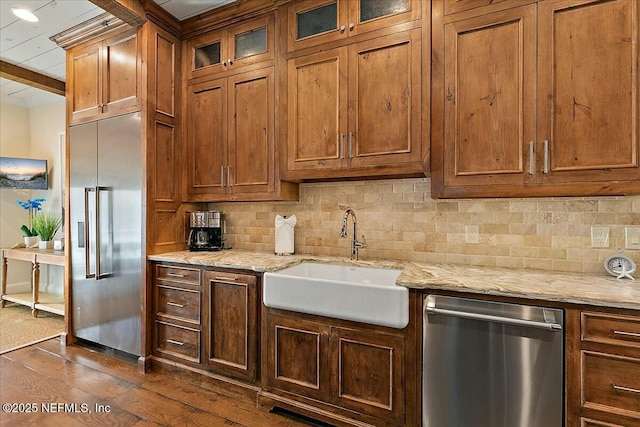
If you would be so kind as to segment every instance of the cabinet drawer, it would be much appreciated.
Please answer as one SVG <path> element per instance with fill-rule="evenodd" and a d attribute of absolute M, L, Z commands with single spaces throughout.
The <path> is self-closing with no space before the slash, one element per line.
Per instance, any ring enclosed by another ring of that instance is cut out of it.
<path fill-rule="evenodd" d="M 156 322 L 157 336 L 156 348 L 158 352 L 163 353 L 198 363 L 200 362 L 200 331 L 192 329 L 180 327 L 161 322 Z"/>
<path fill-rule="evenodd" d="M 582 351 L 582 405 L 588 408 L 600 410 L 640 419 L 640 359 L 586 351 Z"/>
<path fill-rule="evenodd" d="M 256 285 L 256 276 L 216 271 L 212 271 L 207 273 L 207 280 L 210 281 L 226 283 L 242 283 L 248 285 Z"/>
<path fill-rule="evenodd" d="M 629 347 L 634 347 L 640 349 L 640 317 L 615 315 L 591 312 L 581 312 L 581 340 L 618 345 Z"/>
<path fill-rule="evenodd" d="M 157 316 L 165 316 L 200 325 L 200 292 L 195 290 L 181 289 L 163 285 L 157 285 L 156 312 Z"/>
<path fill-rule="evenodd" d="M 585 418 L 581 418 L 581 422 L 580 427 L 625 427 L 619 424 L 613 424 L 606 422 L 599 421 Z"/>
<path fill-rule="evenodd" d="M 200 285 L 200 269 L 178 267 L 163 265 L 156 265 L 156 279 L 161 280 L 168 280 L 181 283 L 190 284 L 198 286 Z"/>

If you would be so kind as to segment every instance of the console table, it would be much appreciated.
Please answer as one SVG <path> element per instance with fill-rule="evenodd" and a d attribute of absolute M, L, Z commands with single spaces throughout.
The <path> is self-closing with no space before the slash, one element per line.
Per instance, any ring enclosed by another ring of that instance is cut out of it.
<path fill-rule="evenodd" d="M 1 307 L 4 308 L 7 301 L 13 302 L 31 307 L 33 317 L 37 317 L 38 310 L 42 310 L 64 316 L 65 312 L 64 306 L 65 306 L 64 296 L 57 295 L 39 291 L 40 264 L 65 266 L 65 259 L 64 252 L 47 249 L 25 248 L 19 248 L 17 249 L 1 249 L 2 257 L 2 261 L 1 276 L 2 280 L 0 297 L 1 301 Z M 7 294 L 7 279 L 8 259 L 31 262 L 32 266 L 31 285 L 31 292 L 27 292 L 11 294 Z"/>

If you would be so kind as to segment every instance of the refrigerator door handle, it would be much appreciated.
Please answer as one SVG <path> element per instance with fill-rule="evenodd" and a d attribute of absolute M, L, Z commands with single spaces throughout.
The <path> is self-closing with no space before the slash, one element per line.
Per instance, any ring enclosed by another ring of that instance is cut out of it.
<path fill-rule="evenodd" d="M 95 248 L 95 267 L 96 271 L 95 276 L 96 280 L 100 280 L 101 276 L 100 269 L 100 258 L 101 260 L 100 251 L 101 242 L 100 235 L 100 199 L 99 195 L 100 187 L 95 187 L 96 196 L 95 199 Z"/>
<path fill-rule="evenodd" d="M 108 258 L 107 271 L 104 271 L 103 258 L 105 254 L 102 250 L 103 248 L 102 229 L 104 225 L 101 220 L 101 209 L 106 208 L 100 201 L 100 196 L 101 192 L 107 192 L 107 196 L 112 187 L 106 187 L 98 186 L 96 189 L 96 261 L 96 280 L 104 279 L 112 275 L 111 269 L 112 260 L 110 259 L 111 253 L 109 246 L 111 243 L 111 238 L 109 234 L 106 241 L 107 245 L 106 250 Z M 106 209 L 110 210 L 110 203 L 107 203 Z M 108 229 L 110 224 L 106 224 Z"/>
<path fill-rule="evenodd" d="M 96 274 L 91 272 L 90 259 L 90 219 L 89 198 L 89 194 L 96 191 L 93 187 L 85 187 L 84 190 L 84 246 L 85 252 L 85 277 L 87 279 L 96 277 Z"/>

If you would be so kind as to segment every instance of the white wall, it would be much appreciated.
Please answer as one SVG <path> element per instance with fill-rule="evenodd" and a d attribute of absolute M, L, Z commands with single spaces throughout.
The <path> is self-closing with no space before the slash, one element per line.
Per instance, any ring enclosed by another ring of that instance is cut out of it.
<path fill-rule="evenodd" d="M 60 188 L 62 184 L 60 178 L 60 157 L 59 134 L 65 131 L 65 100 L 61 97 L 59 102 L 29 109 L 7 104 L 0 104 L 0 156 L 44 159 L 48 160 L 49 176 L 49 189 L 36 191 L 5 189 L 0 189 L 0 247 L 9 247 L 22 241 L 21 225 L 28 223 L 28 212 L 16 204 L 16 200 L 25 200 L 39 197 L 46 198 L 42 209 L 61 214 Z M 31 267 L 26 263 L 15 261 L 9 261 L 7 284 L 12 291 L 16 292 L 18 288 L 28 285 Z M 48 292 L 62 293 L 63 272 L 61 266 L 41 269 L 41 289 L 45 288 Z"/>

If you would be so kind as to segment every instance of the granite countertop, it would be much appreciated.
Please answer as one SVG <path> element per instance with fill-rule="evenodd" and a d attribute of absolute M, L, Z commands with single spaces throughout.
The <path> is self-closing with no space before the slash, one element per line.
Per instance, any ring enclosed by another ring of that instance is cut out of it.
<path fill-rule="evenodd" d="M 197 252 L 181 251 L 148 256 L 149 260 L 263 272 L 276 271 L 306 261 L 343 264 L 366 267 L 393 268 L 404 270 L 397 280 L 397 285 L 411 288 L 453 291 L 510 297 L 523 298 L 640 310 L 640 281 L 618 280 L 603 273 L 599 274 L 566 273 L 537 270 L 518 270 L 503 268 L 377 260 L 366 260 L 352 261 L 347 258 L 306 255 L 277 256 L 272 254 L 238 250 L 225 250 L 218 252 Z"/>

